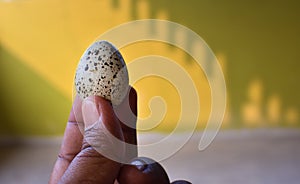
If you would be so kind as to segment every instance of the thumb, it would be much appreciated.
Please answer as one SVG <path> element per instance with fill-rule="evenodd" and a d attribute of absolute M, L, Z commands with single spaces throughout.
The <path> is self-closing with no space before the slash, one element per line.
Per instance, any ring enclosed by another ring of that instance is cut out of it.
<path fill-rule="evenodd" d="M 123 158 L 125 150 L 124 140 L 123 135 L 120 124 L 114 113 L 113 108 L 110 102 L 101 97 L 97 96 L 91 96 L 83 101 L 82 109 L 82 113 L 85 127 L 84 136 L 84 140 L 86 141 L 87 145 L 93 147 L 97 151 L 104 156 L 116 161 L 121 162 Z"/>
<path fill-rule="evenodd" d="M 118 121 L 115 117 L 110 102 L 100 97 L 96 97 L 92 96 L 84 100 L 82 104 L 82 115 L 84 123 L 84 138 L 82 148 L 81 150 L 73 160 L 61 179 L 61 183 L 99 183 L 110 184 L 114 182 L 119 172 L 121 165 L 119 160 L 123 158 L 125 149 L 122 140 L 123 135 Z"/>
<path fill-rule="evenodd" d="M 82 104 L 82 114 L 85 127 L 85 129 L 88 129 L 99 120 L 101 111 L 99 112 L 97 107 L 95 103 L 95 98 L 93 97 L 89 97 L 85 99 Z"/>

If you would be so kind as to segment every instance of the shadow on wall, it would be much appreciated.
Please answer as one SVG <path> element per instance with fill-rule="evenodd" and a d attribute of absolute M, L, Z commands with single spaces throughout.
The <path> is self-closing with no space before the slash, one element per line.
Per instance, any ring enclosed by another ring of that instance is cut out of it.
<path fill-rule="evenodd" d="M 299 59 L 297 52 L 299 45 L 295 39 L 297 30 L 300 30 L 299 26 L 295 27 L 295 14 L 299 14 L 298 9 L 294 7 L 299 4 L 297 1 L 281 2 L 268 1 L 264 3 L 260 4 L 253 2 L 246 2 L 246 6 L 237 1 L 235 3 L 219 2 L 219 3 L 192 1 L 187 4 L 176 0 L 159 2 L 146 0 L 131 0 L 130 3 L 132 19 L 153 18 L 164 19 L 174 21 L 189 27 L 205 38 L 205 39 L 217 55 L 219 61 L 223 68 L 226 78 L 228 90 L 228 106 L 224 121 L 224 127 L 265 127 L 288 126 L 294 127 L 300 125 L 299 112 L 300 102 L 299 97 L 300 89 L 296 82 L 299 77 L 299 65 L 295 61 Z M 185 43 L 189 52 L 198 52 L 197 47 L 192 39 L 187 35 L 178 35 L 171 26 L 167 30 L 168 39 L 171 41 Z M 162 30 L 155 25 L 152 25 L 150 30 L 152 34 Z M 211 62 L 206 62 L 208 70 L 208 75 L 213 74 Z M 112 2 L 115 8 L 119 8 L 119 0 L 113 0 Z M 184 61 L 188 63 L 194 61 L 187 56 Z M 276 10 L 281 10 L 287 12 L 283 15 Z M 254 10 L 257 16 L 252 16 Z M 285 27 L 279 30 L 278 27 Z"/>
<path fill-rule="evenodd" d="M 5 50 L 0 46 L 0 84 L 1 88 L 0 97 L 0 135 L 4 136 L 23 135 L 51 135 L 56 134 L 59 132 L 63 132 L 67 119 L 71 105 L 71 102 L 63 96 L 34 72 L 26 66 L 18 59 Z"/>
<path fill-rule="evenodd" d="M 299 120 L 297 109 L 294 107 L 287 107 L 284 103 L 285 103 L 279 95 L 275 93 L 271 95 L 267 96 L 264 93 L 264 86 L 262 80 L 254 79 L 249 85 L 247 93 L 247 100 L 241 108 L 241 113 L 243 118 L 243 122 L 244 122 L 246 126 L 255 127 L 260 126 L 258 125 L 269 127 L 281 125 L 296 126 Z M 284 106 L 286 108 L 281 108 Z"/>

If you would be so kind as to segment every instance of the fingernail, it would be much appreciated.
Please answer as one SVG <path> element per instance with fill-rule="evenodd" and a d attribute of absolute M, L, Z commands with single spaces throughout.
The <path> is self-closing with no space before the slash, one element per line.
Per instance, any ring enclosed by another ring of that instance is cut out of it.
<path fill-rule="evenodd" d="M 82 108 L 82 113 L 85 126 L 85 130 L 86 129 L 92 125 L 96 122 L 98 121 L 99 117 L 100 116 L 98 111 L 97 108 L 96 104 L 94 102 L 92 97 L 88 97 L 83 101 Z"/>
<path fill-rule="evenodd" d="M 130 163 L 133 165 L 139 170 L 142 171 L 146 169 L 147 165 L 148 164 L 141 160 L 134 160 Z"/>

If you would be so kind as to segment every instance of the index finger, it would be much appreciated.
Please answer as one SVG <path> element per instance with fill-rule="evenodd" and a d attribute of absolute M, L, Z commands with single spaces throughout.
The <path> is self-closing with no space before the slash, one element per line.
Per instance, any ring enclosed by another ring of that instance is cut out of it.
<path fill-rule="evenodd" d="M 132 159 L 137 156 L 137 147 L 135 146 L 130 146 L 133 145 L 137 145 L 136 125 L 137 121 L 137 93 L 135 89 L 133 87 L 129 86 L 129 88 L 125 97 L 122 102 L 122 103 L 117 106 L 114 107 L 114 112 L 118 119 L 119 119 L 121 127 L 123 132 L 124 140 L 126 144 L 126 160 L 128 161 Z"/>
<path fill-rule="evenodd" d="M 79 96 L 76 96 L 70 113 L 64 134 L 64 135 L 61 147 L 55 164 L 51 175 L 49 183 L 51 184 L 58 183 L 58 182 L 76 155 L 80 152 L 82 144 L 83 138 L 83 136 L 80 130 L 79 126 L 82 125 L 83 121 L 81 109 L 82 103 L 82 101 Z"/>

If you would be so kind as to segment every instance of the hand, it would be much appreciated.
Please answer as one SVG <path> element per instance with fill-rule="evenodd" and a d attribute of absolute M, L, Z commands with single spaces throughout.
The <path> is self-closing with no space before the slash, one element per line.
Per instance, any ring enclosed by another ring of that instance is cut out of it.
<path fill-rule="evenodd" d="M 147 158 L 135 158 L 137 155 L 137 149 L 130 149 L 124 144 L 115 144 L 111 139 L 110 134 L 119 140 L 118 143 L 123 142 L 129 143 L 135 145 L 137 144 L 136 133 L 137 97 L 136 91 L 131 87 L 126 99 L 118 106 L 113 109 L 111 103 L 103 98 L 95 96 L 89 97 L 83 101 L 78 97 L 75 98 L 71 112 L 69 117 L 60 151 L 52 172 L 49 183 L 51 184 L 62 183 L 90 183 L 117 184 L 152 183 L 169 184 L 169 180 L 167 175 L 161 165 Z M 122 158 L 122 161 L 129 161 L 133 165 L 122 164 L 117 160 Z M 126 126 L 125 122 L 130 124 L 130 126 Z M 118 117 L 123 120 L 121 122 Z M 110 154 L 108 157 L 104 156 Z"/>

